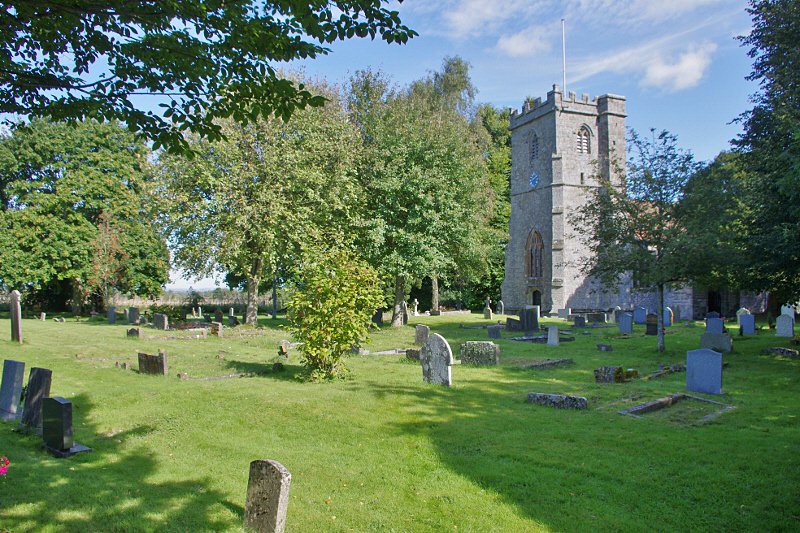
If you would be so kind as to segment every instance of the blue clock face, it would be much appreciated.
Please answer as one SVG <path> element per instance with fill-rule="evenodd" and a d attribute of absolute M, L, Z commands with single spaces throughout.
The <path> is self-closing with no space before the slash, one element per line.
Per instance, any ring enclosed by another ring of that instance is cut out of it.
<path fill-rule="evenodd" d="M 538 186 L 540 179 L 540 178 L 539 174 L 535 171 L 533 171 L 529 177 L 528 181 L 532 189 L 534 189 Z"/>

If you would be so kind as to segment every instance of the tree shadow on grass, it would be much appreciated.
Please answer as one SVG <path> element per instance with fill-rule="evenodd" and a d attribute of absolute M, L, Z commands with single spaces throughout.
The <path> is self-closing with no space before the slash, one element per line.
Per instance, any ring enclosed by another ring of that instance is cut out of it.
<path fill-rule="evenodd" d="M 262 377 L 284 381 L 294 381 L 303 371 L 302 365 L 295 365 L 283 363 L 283 369 L 279 370 L 273 369 L 274 362 L 262 363 L 225 359 L 225 367 L 237 373 L 252 373 L 257 374 Z"/>
<path fill-rule="evenodd" d="M 11 459 L 12 465 L 0 495 L 0 528 L 16 532 L 49 530 L 58 531 L 176 531 L 222 530 L 240 527 L 243 512 L 240 506 L 226 501 L 224 494 L 209 488 L 209 480 L 194 472 L 187 472 L 184 481 L 157 482 L 151 478 L 158 477 L 158 463 L 144 445 L 131 449 L 127 444 L 156 430 L 152 427 L 139 426 L 120 432 L 101 435 L 87 420 L 93 404 L 85 394 L 72 397 L 75 441 L 91 447 L 94 451 L 63 459 L 53 458 L 42 449 L 40 437 L 12 432 L 10 423 L 0 426 L 3 445 L 0 451 Z"/>

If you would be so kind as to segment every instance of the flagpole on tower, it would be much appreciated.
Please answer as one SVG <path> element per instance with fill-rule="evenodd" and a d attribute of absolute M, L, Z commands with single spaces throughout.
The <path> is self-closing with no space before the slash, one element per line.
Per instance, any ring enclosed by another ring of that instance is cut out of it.
<path fill-rule="evenodd" d="M 563 84 L 562 95 L 566 96 L 567 92 L 566 69 L 566 50 L 565 27 L 565 19 L 561 18 L 562 32 L 562 66 Z"/>

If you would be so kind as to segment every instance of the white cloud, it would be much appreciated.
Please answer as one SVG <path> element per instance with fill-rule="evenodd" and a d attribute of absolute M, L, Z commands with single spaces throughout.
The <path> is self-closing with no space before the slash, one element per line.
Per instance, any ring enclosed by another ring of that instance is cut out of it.
<path fill-rule="evenodd" d="M 497 49 L 501 52 L 512 57 L 531 57 L 537 54 L 549 51 L 551 47 L 549 40 L 551 32 L 541 27 L 532 26 L 514 34 L 500 37 L 497 42 Z"/>
<path fill-rule="evenodd" d="M 676 62 L 666 62 L 660 58 L 656 58 L 647 65 L 644 76 L 641 82 L 643 86 L 657 87 L 673 91 L 677 91 L 696 86 L 700 81 L 711 63 L 711 57 L 718 47 L 712 43 L 706 43 L 699 46 L 693 47 L 681 54 Z"/>

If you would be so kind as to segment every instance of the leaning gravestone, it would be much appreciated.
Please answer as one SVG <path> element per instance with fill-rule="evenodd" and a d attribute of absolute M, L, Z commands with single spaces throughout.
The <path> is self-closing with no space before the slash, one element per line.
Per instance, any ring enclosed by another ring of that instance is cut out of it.
<path fill-rule="evenodd" d="M 128 309 L 128 323 L 133 324 L 138 324 L 139 322 L 139 309 L 134 307 L 132 307 Z"/>
<path fill-rule="evenodd" d="M 428 383 L 444 385 L 449 387 L 452 383 L 451 368 L 453 361 L 452 351 L 448 343 L 441 335 L 435 333 L 430 335 L 427 341 L 420 351 L 420 358 L 423 374 L 423 380 Z"/>
<path fill-rule="evenodd" d="M 168 316 L 166 314 L 158 313 L 154 313 L 153 318 L 153 325 L 156 329 L 161 330 L 169 330 L 168 320 Z"/>
<path fill-rule="evenodd" d="M 674 314 L 673 310 L 669 307 L 665 307 L 663 314 L 663 321 L 664 327 L 671 327 L 673 323 L 674 319 Z"/>
<path fill-rule="evenodd" d="M 776 336 L 781 337 L 792 338 L 794 335 L 793 330 L 794 322 L 793 318 L 788 315 L 782 314 L 776 320 Z"/>
<path fill-rule="evenodd" d="M 491 339 L 501 339 L 501 335 L 502 327 L 501 325 L 493 325 L 487 327 L 488 337 Z"/>
<path fill-rule="evenodd" d="M 497 314 L 502 315 L 504 315 L 504 303 L 502 300 L 498 300 L 497 305 Z"/>
<path fill-rule="evenodd" d="M 709 349 L 699 349 L 687 352 L 686 373 L 686 389 L 689 391 L 710 394 L 721 394 L 722 378 L 722 354 Z"/>
<path fill-rule="evenodd" d="M 20 416 L 19 407 L 23 384 L 25 363 L 12 360 L 5 360 L 3 366 L 2 382 L 0 382 L 0 419 L 7 421 L 16 419 Z"/>
<path fill-rule="evenodd" d="M 21 305 L 20 300 L 21 296 L 18 290 L 14 290 L 11 292 L 10 303 L 11 333 L 11 338 L 12 342 L 22 343 L 23 341 L 21 325 Z"/>
<path fill-rule="evenodd" d="M 72 403 L 61 397 L 44 398 L 42 406 L 42 433 L 45 449 L 56 457 L 68 457 L 77 453 L 91 451 L 90 448 L 74 442 L 72 418 Z"/>
<path fill-rule="evenodd" d="M 706 333 L 722 333 L 725 331 L 723 319 L 719 318 L 708 318 L 706 321 Z"/>
<path fill-rule="evenodd" d="M 486 341 L 468 341 L 460 346 L 460 357 L 462 364 L 480 365 L 488 366 L 499 365 L 499 360 L 500 350 L 499 346 L 492 342 Z"/>
<path fill-rule="evenodd" d="M 244 527 L 248 530 L 267 533 L 283 533 L 285 529 L 289 492 L 291 481 L 291 474 L 285 467 L 276 461 L 268 460 L 256 460 L 251 462 L 244 515 Z"/>
<path fill-rule="evenodd" d="M 646 323 L 647 310 L 643 307 L 639 307 L 634 309 L 633 314 L 633 320 L 635 324 L 641 325 Z"/>
<path fill-rule="evenodd" d="M 741 326 L 741 316 L 746 315 L 751 315 L 750 311 L 746 308 L 742 307 L 736 311 L 737 320 L 737 324 Z"/>
<path fill-rule="evenodd" d="M 166 353 L 160 350 L 160 353 L 156 355 L 151 355 L 144 353 L 138 352 L 139 372 L 143 374 L 160 375 L 168 375 L 168 366 Z"/>
<path fill-rule="evenodd" d="M 110 306 L 107 310 L 107 315 L 108 323 L 111 324 L 115 324 L 116 322 L 116 307 L 114 306 Z"/>
<path fill-rule="evenodd" d="M 630 313 L 621 313 L 619 321 L 619 332 L 622 334 L 632 334 L 633 328 L 633 315 Z"/>
<path fill-rule="evenodd" d="M 415 344 L 420 345 L 424 345 L 428 338 L 430 334 L 430 327 L 426 325 L 416 325 L 415 330 Z"/>
<path fill-rule="evenodd" d="M 742 335 L 755 335 L 755 316 L 748 313 L 739 316 L 740 325 L 742 333 Z"/>
<path fill-rule="evenodd" d="M 709 349 L 723 353 L 728 353 L 732 351 L 732 346 L 733 340 L 731 336 L 726 333 L 714 333 L 706 332 L 701 337 L 701 341 L 700 345 L 701 349 Z"/>
<path fill-rule="evenodd" d="M 28 383 L 26 391 L 23 413 L 21 423 L 38 432 L 41 428 L 42 424 L 42 403 L 44 399 L 50 396 L 50 391 L 52 379 L 52 371 L 49 369 L 35 367 L 30 370 Z"/>
<path fill-rule="evenodd" d="M 550 326 L 552 327 L 548 327 L 548 331 L 547 346 L 559 346 L 559 328 L 554 326 Z"/>

